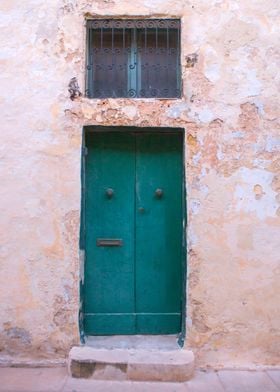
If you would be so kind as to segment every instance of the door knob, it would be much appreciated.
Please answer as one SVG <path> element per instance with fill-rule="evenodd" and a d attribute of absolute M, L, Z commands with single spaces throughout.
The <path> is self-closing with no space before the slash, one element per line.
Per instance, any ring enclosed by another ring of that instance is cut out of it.
<path fill-rule="evenodd" d="M 161 198 L 163 195 L 163 190 L 159 188 L 157 188 L 155 192 L 155 194 L 157 198 Z"/>
<path fill-rule="evenodd" d="M 140 213 L 144 213 L 145 211 L 146 210 L 142 207 L 139 207 L 138 210 Z"/>
<path fill-rule="evenodd" d="M 114 194 L 114 190 L 111 188 L 107 188 L 106 190 L 106 194 L 109 199 L 111 199 L 112 198 Z"/>

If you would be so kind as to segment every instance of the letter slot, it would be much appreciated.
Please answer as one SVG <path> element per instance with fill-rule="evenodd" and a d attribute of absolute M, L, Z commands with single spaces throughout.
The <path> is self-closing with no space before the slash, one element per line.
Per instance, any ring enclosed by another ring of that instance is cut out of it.
<path fill-rule="evenodd" d="M 123 240 L 121 239 L 108 239 L 100 238 L 98 239 L 97 239 L 96 243 L 98 247 L 118 247 L 123 245 Z"/>

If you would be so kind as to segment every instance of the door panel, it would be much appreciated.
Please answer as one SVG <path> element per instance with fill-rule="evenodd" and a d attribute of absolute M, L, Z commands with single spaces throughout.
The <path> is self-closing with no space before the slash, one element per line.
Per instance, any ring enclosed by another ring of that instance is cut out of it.
<path fill-rule="evenodd" d="M 135 326 L 134 305 L 134 214 L 135 194 L 134 190 L 135 176 L 135 141 L 134 136 L 128 133 L 94 133 L 87 135 L 86 141 L 88 152 L 86 159 L 86 248 L 85 283 L 85 331 L 89 334 L 107 334 L 114 328 L 115 334 L 128 333 Z M 97 239 L 122 239 L 122 246 L 97 246 Z M 105 193 L 108 189 L 113 191 L 113 195 L 109 196 Z M 122 314 L 132 314 L 127 318 Z"/>
<path fill-rule="evenodd" d="M 136 258 L 135 265 L 136 287 L 136 301 L 137 327 L 138 333 L 144 333 L 148 330 L 152 333 L 174 333 L 180 331 L 182 284 L 181 286 L 182 240 L 182 159 L 181 149 L 182 143 L 180 134 L 141 134 L 136 136 L 136 229 L 135 246 Z"/>
<path fill-rule="evenodd" d="M 108 132 L 104 133 L 92 132 L 86 135 L 86 144 L 88 151 L 85 167 L 85 209 L 86 213 L 85 224 L 85 245 L 86 249 L 84 293 L 84 327 L 86 335 L 137 334 L 166 334 L 179 332 L 181 324 L 182 266 L 182 166 L 182 135 L 177 133 L 142 133 Z M 121 240 L 121 243 L 110 242 L 103 245 L 105 240 Z"/>

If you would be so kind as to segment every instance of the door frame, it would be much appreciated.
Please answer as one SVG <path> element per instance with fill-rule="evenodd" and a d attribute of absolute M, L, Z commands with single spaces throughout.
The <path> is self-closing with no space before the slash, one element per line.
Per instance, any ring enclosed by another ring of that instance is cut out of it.
<path fill-rule="evenodd" d="M 87 153 L 87 147 L 85 144 L 85 135 L 90 132 L 130 132 L 157 133 L 174 132 L 182 134 L 182 155 L 183 159 L 182 178 L 182 230 L 182 285 L 182 306 L 181 310 L 182 314 L 181 326 L 181 330 L 178 336 L 178 345 L 183 348 L 186 335 L 186 316 L 187 312 L 186 308 L 187 296 L 187 247 L 186 234 L 187 227 L 186 178 L 185 160 L 186 156 L 185 141 L 185 128 L 163 127 L 147 127 L 143 128 L 139 127 L 119 126 L 85 126 L 82 133 L 81 156 L 81 197 L 80 220 L 79 247 L 80 275 L 79 278 L 79 322 L 80 340 L 82 344 L 85 344 L 84 319 L 83 314 L 84 316 L 84 267 L 86 258 L 85 249 L 85 236 L 86 232 L 85 225 L 86 210 L 85 205 L 85 161 Z"/>

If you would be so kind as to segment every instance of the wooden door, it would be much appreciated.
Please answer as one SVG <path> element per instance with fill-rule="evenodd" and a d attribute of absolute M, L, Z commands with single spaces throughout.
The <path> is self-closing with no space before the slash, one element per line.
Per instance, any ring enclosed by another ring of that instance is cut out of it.
<path fill-rule="evenodd" d="M 84 327 L 86 335 L 135 334 L 163 334 L 180 332 L 182 300 L 182 189 L 183 173 L 182 150 L 182 135 L 178 133 L 120 132 L 91 132 L 86 135 L 87 152 L 85 167 L 85 272 L 84 295 Z"/>

